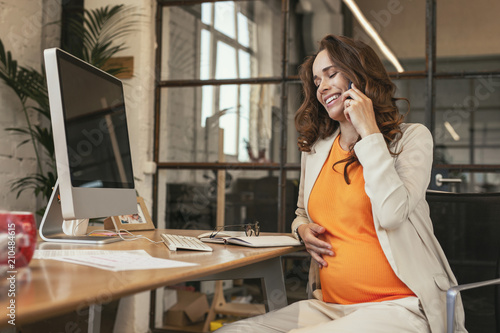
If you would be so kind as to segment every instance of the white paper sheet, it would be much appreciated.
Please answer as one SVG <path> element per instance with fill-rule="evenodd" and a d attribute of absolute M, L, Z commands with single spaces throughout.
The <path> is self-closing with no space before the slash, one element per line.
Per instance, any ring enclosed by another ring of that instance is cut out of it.
<path fill-rule="evenodd" d="M 56 260 L 89 266 L 112 271 L 136 270 L 149 269 L 157 269 L 183 267 L 194 266 L 198 265 L 198 264 L 159 258 L 148 256 L 125 253 L 121 251 L 114 251 L 118 253 L 110 254 L 81 255 L 71 256 L 67 256 L 53 257 L 52 260 Z"/>
<path fill-rule="evenodd" d="M 140 255 L 151 256 L 144 250 L 131 250 L 127 251 L 119 250 L 87 250 L 75 249 L 69 250 L 53 249 L 49 250 L 37 249 L 35 251 L 32 259 L 51 259 L 56 257 L 73 256 L 103 255 L 110 255 L 118 253 L 127 253 L 133 255 Z"/>

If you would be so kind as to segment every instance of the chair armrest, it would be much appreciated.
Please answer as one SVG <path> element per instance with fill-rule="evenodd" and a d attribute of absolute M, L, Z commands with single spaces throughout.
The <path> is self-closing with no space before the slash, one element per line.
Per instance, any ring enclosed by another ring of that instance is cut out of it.
<path fill-rule="evenodd" d="M 454 324 L 455 310 L 456 298 L 459 293 L 463 290 L 473 289 L 475 288 L 498 284 L 500 284 L 500 279 L 493 279 L 495 280 L 490 280 L 479 282 L 460 285 L 455 286 L 448 289 L 447 294 L 447 333 L 454 333 Z"/>

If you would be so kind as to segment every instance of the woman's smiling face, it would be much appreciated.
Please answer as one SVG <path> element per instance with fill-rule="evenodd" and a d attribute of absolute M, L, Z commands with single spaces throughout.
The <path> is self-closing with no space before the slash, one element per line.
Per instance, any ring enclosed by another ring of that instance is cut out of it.
<path fill-rule="evenodd" d="M 348 90 L 349 82 L 333 63 L 329 57 L 326 50 L 322 50 L 317 55 L 313 64 L 313 81 L 317 88 L 316 96 L 318 100 L 325 108 L 328 113 L 330 118 L 340 122 L 346 119 L 344 113 L 344 108 L 342 96 L 343 93 Z"/>

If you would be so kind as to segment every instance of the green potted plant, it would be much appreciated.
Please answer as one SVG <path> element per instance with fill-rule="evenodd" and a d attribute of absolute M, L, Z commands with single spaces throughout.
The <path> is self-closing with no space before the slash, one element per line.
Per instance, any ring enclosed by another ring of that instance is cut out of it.
<path fill-rule="evenodd" d="M 6 51 L 3 43 L 0 38 L 0 77 L 15 93 L 21 103 L 23 115 L 26 120 L 25 126 L 5 129 L 13 134 L 25 137 L 18 145 L 31 144 L 34 149 L 37 166 L 35 173 L 11 181 L 11 190 L 17 192 L 17 198 L 24 190 L 32 190 L 35 196 L 41 195 L 45 202 L 48 201 L 57 178 L 56 171 L 52 133 L 50 122 L 50 113 L 45 74 L 43 70 L 39 71 L 35 69 L 20 66 L 12 56 L 11 51 Z M 66 27 L 69 35 L 79 40 L 78 46 L 70 45 L 61 45 L 61 48 L 89 63 L 104 70 L 113 75 L 121 74 L 125 69 L 121 67 L 106 66 L 108 60 L 117 53 L 125 49 L 125 42 L 116 42 L 131 33 L 137 21 L 133 8 L 122 5 L 115 5 L 85 11 L 81 14 L 69 19 Z M 29 118 L 32 113 L 40 115 L 38 124 L 34 124 Z M 43 207 L 37 213 L 42 215 L 46 207 Z"/>

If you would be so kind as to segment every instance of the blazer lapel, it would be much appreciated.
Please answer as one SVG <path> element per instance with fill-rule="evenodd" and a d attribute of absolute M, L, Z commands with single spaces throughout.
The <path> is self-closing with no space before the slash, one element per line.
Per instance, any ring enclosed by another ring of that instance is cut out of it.
<path fill-rule="evenodd" d="M 308 213 L 308 200 L 313 187 L 326 160 L 330 152 L 333 143 L 338 134 L 338 129 L 333 135 L 326 139 L 318 141 L 313 147 L 307 158 L 305 167 L 304 194 L 304 207 Z"/>

